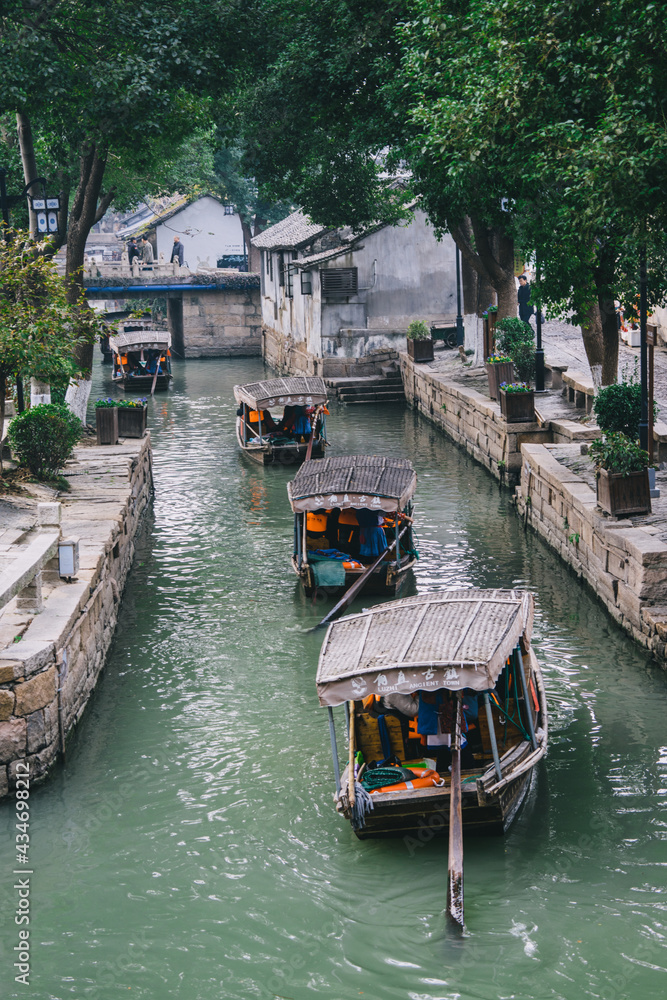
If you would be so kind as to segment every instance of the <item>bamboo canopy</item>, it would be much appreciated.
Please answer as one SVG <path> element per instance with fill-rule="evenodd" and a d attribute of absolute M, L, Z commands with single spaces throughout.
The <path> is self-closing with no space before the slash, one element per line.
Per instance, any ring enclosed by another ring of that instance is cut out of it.
<path fill-rule="evenodd" d="M 129 331 L 123 331 L 109 337 L 109 345 L 116 354 L 124 354 L 130 351 L 139 351 L 143 349 L 157 349 L 164 352 L 171 347 L 171 339 L 169 331 L 142 328 Z"/>
<path fill-rule="evenodd" d="M 322 508 L 364 508 L 381 510 L 385 512 L 403 510 L 416 490 L 416 474 L 409 460 L 376 456 L 336 456 L 315 461 L 305 462 L 287 488 L 292 509 L 296 512 L 310 511 Z"/>
<path fill-rule="evenodd" d="M 253 409 L 270 408 L 276 406 L 294 405 L 311 406 L 326 403 L 328 396 L 328 391 L 323 379 L 319 377 L 284 377 L 233 386 L 235 398 L 238 403 L 244 402 Z"/>
<path fill-rule="evenodd" d="M 411 693 L 420 690 L 432 691 L 444 688 L 454 691 L 466 688 L 481 691 L 493 688 L 511 652 L 522 637 L 527 647 L 532 633 L 534 602 L 532 594 L 523 591 L 470 589 L 442 591 L 393 601 L 341 619 L 330 625 L 320 655 L 316 680 L 320 705 L 334 706 L 372 694 Z"/>

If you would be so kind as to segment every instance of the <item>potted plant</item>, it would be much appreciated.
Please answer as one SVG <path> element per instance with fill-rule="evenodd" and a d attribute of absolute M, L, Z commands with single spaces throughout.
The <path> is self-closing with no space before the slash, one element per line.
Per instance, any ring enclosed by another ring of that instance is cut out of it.
<path fill-rule="evenodd" d="M 97 440 L 97 445 L 113 445 L 117 444 L 119 435 L 118 424 L 118 410 L 115 400 L 108 398 L 106 399 L 98 399 L 95 404 Z"/>
<path fill-rule="evenodd" d="M 519 381 L 530 382 L 535 376 L 535 345 L 534 332 L 530 324 L 516 317 L 506 317 L 496 324 L 495 335 L 496 351 L 511 358 L 514 365 L 514 371 Z"/>
<path fill-rule="evenodd" d="M 498 399 L 500 382 L 509 383 L 513 383 L 514 371 L 512 359 L 508 356 L 500 354 L 494 354 L 487 357 L 485 364 L 489 385 L 489 394 L 491 399 Z"/>
<path fill-rule="evenodd" d="M 635 514 L 651 513 L 651 503 L 648 472 L 648 453 L 640 448 L 638 444 L 621 432 L 608 432 L 603 439 L 597 439 L 591 443 L 589 454 L 595 463 L 597 480 L 597 498 L 599 506 L 610 514 L 623 517 Z"/>
<path fill-rule="evenodd" d="M 415 321 L 410 322 L 407 331 L 407 341 L 408 355 L 415 361 L 432 361 L 434 357 L 433 348 L 433 342 L 430 329 L 424 321 Z"/>
<path fill-rule="evenodd" d="M 118 415 L 118 429 L 120 437 L 137 438 L 143 437 L 147 424 L 147 397 L 136 400 L 121 400 L 117 401 Z"/>
<path fill-rule="evenodd" d="M 503 415 L 508 423 L 525 422 L 531 422 L 535 421 L 534 392 L 526 382 L 514 382 L 508 383 L 502 382 L 499 387 L 500 391 L 500 404 Z"/>

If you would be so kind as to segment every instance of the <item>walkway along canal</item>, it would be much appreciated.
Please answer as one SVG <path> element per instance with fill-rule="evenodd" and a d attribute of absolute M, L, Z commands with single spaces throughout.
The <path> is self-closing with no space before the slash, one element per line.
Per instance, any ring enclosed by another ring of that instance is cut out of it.
<path fill-rule="evenodd" d="M 667 749 L 664 736 L 667 678 L 614 624 L 589 592 L 519 520 L 495 481 L 416 413 L 402 406 L 351 408 L 332 404 L 331 433 L 338 454 L 372 452 L 410 458 L 418 472 L 416 510 L 420 549 L 415 585 L 423 592 L 446 586 L 523 586 L 536 593 L 535 644 L 545 675 L 550 706 L 550 750 L 527 804 L 506 838 L 466 842 L 466 919 L 471 935 L 458 943 L 448 938 L 444 919 L 448 844 L 425 830 L 421 840 L 358 842 L 331 806 L 332 771 L 325 711 L 317 705 L 314 678 L 322 632 L 309 632 L 324 610 L 302 596 L 289 567 L 293 525 L 285 487 L 294 470 L 257 467 L 238 454 L 232 386 L 264 375 L 259 359 L 176 363 L 174 388 L 151 402 L 156 499 L 137 549 L 107 667 L 67 750 L 67 760 L 30 798 L 30 985 L 14 982 L 15 907 L 15 802 L 0 804 L 4 854 L 0 979 L 3 997 L 110 1000 L 122 993 L 138 1000 L 249 998 L 420 1000 L 547 997 L 662 998 L 665 980 L 665 869 Z"/>

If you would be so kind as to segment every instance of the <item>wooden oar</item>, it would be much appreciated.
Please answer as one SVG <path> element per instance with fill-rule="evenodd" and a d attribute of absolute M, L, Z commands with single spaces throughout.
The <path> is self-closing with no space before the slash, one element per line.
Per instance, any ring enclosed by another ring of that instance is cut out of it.
<path fill-rule="evenodd" d="M 462 806 L 461 799 L 461 724 L 462 694 L 459 690 L 456 694 L 456 712 L 452 753 L 450 796 L 449 844 L 448 865 L 447 910 L 448 919 L 462 932 L 464 928 L 463 858 Z"/>
<path fill-rule="evenodd" d="M 398 539 L 394 539 L 387 549 L 382 553 L 378 557 L 350 587 L 339 601 L 318 624 L 315 628 L 318 628 L 328 623 L 350 604 L 351 602 L 359 592 L 368 578 L 376 569 L 385 558 L 386 555 L 396 546 L 396 542 L 400 540 L 408 529 L 407 525 L 399 534 Z"/>
<path fill-rule="evenodd" d="M 309 461 L 311 458 L 316 428 L 317 420 L 321 411 L 322 407 L 318 406 L 313 415 L 311 433 L 305 457 L 305 461 Z"/>
<path fill-rule="evenodd" d="M 151 389 L 151 397 L 154 393 L 159 369 L 159 360 L 155 371 L 155 372 Z"/>

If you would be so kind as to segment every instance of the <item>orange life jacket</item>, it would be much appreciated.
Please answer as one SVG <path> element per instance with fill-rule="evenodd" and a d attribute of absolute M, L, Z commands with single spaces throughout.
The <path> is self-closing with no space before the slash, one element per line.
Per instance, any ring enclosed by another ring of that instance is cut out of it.
<path fill-rule="evenodd" d="M 371 790 L 371 794 L 404 790 L 413 790 L 418 788 L 433 787 L 441 787 L 445 785 L 445 779 L 440 777 L 437 771 L 429 769 L 411 768 L 414 774 L 419 775 L 414 779 L 382 787 Z"/>
<path fill-rule="evenodd" d="M 318 534 L 325 533 L 327 528 L 327 515 L 310 512 L 308 512 L 306 516 L 306 523 L 307 531 Z"/>
<path fill-rule="evenodd" d="M 345 509 L 341 511 L 338 522 L 339 524 L 357 526 L 359 524 L 356 513 L 353 509 Z"/>

